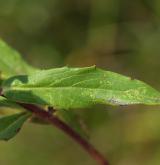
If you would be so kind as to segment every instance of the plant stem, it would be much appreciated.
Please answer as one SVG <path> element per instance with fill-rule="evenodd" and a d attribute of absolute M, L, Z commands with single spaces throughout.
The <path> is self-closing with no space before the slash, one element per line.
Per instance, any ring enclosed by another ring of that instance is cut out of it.
<path fill-rule="evenodd" d="M 37 117 L 45 121 L 46 121 L 55 126 L 69 136 L 76 142 L 87 152 L 88 152 L 93 159 L 96 160 L 99 165 L 109 165 L 108 161 L 103 157 L 101 153 L 100 153 L 88 142 L 83 138 L 68 125 L 61 120 L 56 116 L 55 116 L 43 109 L 37 106 L 31 104 L 17 103 L 26 109 L 31 112 Z"/>

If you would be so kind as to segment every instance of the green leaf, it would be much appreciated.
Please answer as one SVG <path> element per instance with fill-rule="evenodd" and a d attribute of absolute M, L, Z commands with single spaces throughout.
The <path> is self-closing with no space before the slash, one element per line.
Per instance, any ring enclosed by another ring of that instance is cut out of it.
<path fill-rule="evenodd" d="M 35 70 L 35 69 L 27 64 L 22 58 L 17 51 L 14 50 L 8 46 L 5 42 L 0 39 L 0 71 L 2 75 L 2 77 L 6 78 L 7 77 L 19 74 L 26 74 L 30 73 Z"/>
<path fill-rule="evenodd" d="M 0 140 L 8 140 L 15 136 L 19 131 L 23 124 L 30 116 L 30 114 L 28 113 L 17 113 L 19 114 L 9 115 L 11 116 L 0 117 Z"/>
<path fill-rule="evenodd" d="M 21 106 L 12 101 L 9 100 L 1 96 L 0 97 L 0 117 L 2 116 L 11 115 L 23 112 L 26 112 L 26 109 L 25 109 Z M 48 122 L 46 122 L 34 116 L 30 119 L 30 122 L 42 124 L 48 124 Z"/>
<path fill-rule="evenodd" d="M 140 104 L 155 105 L 160 104 L 160 93 L 150 86 L 138 80 L 132 80 L 131 78 L 115 73 L 98 69 L 94 66 L 90 67 L 82 68 L 74 68 L 62 67 L 64 68 L 46 70 L 42 71 L 38 71 L 28 76 L 19 76 L 13 77 L 5 81 L 3 85 L 3 94 L 11 100 L 16 101 L 36 104 L 53 106 L 58 109 L 82 108 L 97 104 L 125 105 L 134 104 Z"/>
<path fill-rule="evenodd" d="M 15 103 L 11 101 L 10 101 L 5 98 L 1 96 L 0 97 L 0 107 L 21 107 L 19 106 Z"/>
<path fill-rule="evenodd" d="M 19 112 L 23 112 L 24 110 L 25 109 L 14 102 L 11 101 L 6 99 L 7 98 L 5 98 L 1 96 L 0 97 L 0 116 L 3 115 L 4 116 L 5 115 L 9 115 L 14 114 Z"/>

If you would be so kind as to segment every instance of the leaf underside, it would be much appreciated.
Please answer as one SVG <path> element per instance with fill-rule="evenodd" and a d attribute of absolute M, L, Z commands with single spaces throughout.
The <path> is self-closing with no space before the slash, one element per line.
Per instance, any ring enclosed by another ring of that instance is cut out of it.
<path fill-rule="evenodd" d="M 0 140 L 8 140 L 14 137 L 19 131 L 25 121 L 29 118 L 30 114 L 28 113 L 20 113 L 16 114 L 3 117 L 0 117 Z"/>
<path fill-rule="evenodd" d="M 139 104 L 156 105 L 160 104 L 160 93 L 150 86 L 138 80 L 132 80 L 131 78 L 115 73 L 98 69 L 94 66 L 90 67 L 80 68 L 70 68 L 66 67 L 55 69 L 37 71 L 29 75 L 19 76 L 12 77 L 5 81 L 3 85 L 3 94 L 8 98 L 14 101 L 44 105 L 52 106 L 58 109 L 62 109 L 83 108 L 96 104 L 124 105 L 135 104 Z"/>

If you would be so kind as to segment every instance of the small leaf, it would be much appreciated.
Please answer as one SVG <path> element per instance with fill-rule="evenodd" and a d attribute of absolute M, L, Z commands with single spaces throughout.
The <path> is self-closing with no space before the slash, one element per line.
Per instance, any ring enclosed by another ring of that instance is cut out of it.
<path fill-rule="evenodd" d="M 35 72 L 28 76 L 17 76 L 10 78 L 4 82 L 3 87 L 3 94 L 9 99 L 15 101 L 44 105 L 52 106 L 55 108 L 60 109 L 83 108 L 96 104 L 124 105 L 135 104 L 139 104 L 156 105 L 160 104 L 160 93 L 150 86 L 143 82 L 138 80 L 132 80 L 131 78 L 115 73 L 98 69 L 94 65 L 93 67 L 79 68 L 70 68 L 66 67 Z"/>
<path fill-rule="evenodd" d="M 21 106 L 17 104 L 16 103 L 9 100 L 1 96 L 0 97 L 0 117 L 3 116 L 16 114 L 22 112 L 26 112 L 26 110 Z M 42 124 L 48 124 L 48 122 L 46 122 L 34 116 L 33 116 L 30 121 L 30 122 Z"/>
<path fill-rule="evenodd" d="M 3 79 L 4 78 L 15 75 L 20 74 L 26 74 L 30 73 L 35 70 L 35 69 L 27 64 L 22 58 L 17 51 L 14 50 L 8 46 L 5 42 L 0 39 L 0 71 L 2 75 Z"/>
<path fill-rule="evenodd" d="M 8 140 L 15 136 L 19 131 L 23 124 L 30 116 L 30 114 L 28 113 L 20 113 L 16 114 L 3 117 L 0 117 L 0 140 Z"/>
<path fill-rule="evenodd" d="M 20 107 L 20 106 L 16 104 L 16 103 L 6 99 L 7 98 L 5 98 L 1 96 L 0 97 L 0 107 L 17 107 L 15 108 L 19 107 Z"/>
<path fill-rule="evenodd" d="M 0 116 L 3 115 L 4 116 L 5 115 L 9 115 L 14 114 L 19 112 L 23 112 L 24 110 L 25 109 L 14 102 L 11 101 L 6 99 L 7 98 L 5 98 L 1 96 L 0 97 Z"/>

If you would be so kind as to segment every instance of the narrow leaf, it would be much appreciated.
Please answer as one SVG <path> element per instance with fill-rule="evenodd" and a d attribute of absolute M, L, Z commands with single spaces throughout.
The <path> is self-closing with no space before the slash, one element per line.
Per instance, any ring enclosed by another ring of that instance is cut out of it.
<path fill-rule="evenodd" d="M 53 69 L 35 72 L 35 73 L 28 76 L 16 76 L 9 79 L 4 82 L 3 87 L 3 94 L 11 100 L 29 103 L 45 105 L 53 106 L 58 109 L 84 108 L 96 104 L 124 105 L 135 104 L 140 104 L 155 105 L 160 104 L 160 93 L 150 86 L 143 82 L 138 80 L 132 80 L 131 78 L 115 73 L 98 69 L 94 65 L 93 67 L 79 68 L 71 68 L 65 67 L 57 69 Z"/>
<path fill-rule="evenodd" d="M 27 64 L 22 58 L 17 51 L 14 50 L 8 46 L 5 42 L 0 39 L 0 71 L 2 75 L 2 77 L 6 78 L 7 77 L 14 75 L 21 74 L 26 74 L 30 73 L 35 70 L 35 69 Z"/>
<path fill-rule="evenodd" d="M 29 118 L 30 114 L 28 113 L 18 113 L 20 114 L 9 115 L 11 116 L 0 117 L 0 140 L 8 140 L 15 136 L 18 133 L 22 126 L 25 121 Z"/>
<path fill-rule="evenodd" d="M 14 102 L 11 101 L 6 99 L 7 98 L 5 98 L 1 96 L 0 97 L 0 116 L 3 115 L 4 116 L 5 115 L 9 115 L 14 114 L 19 112 L 23 112 L 24 110 L 25 109 Z"/>
<path fill-rule="evenodd" d="M 1 96 L 0 97 L 0 107 L 16 107 L 16 108 L 21 106 L 18 105 L 14 102 L 10 101 L 5 98 Z"/>

